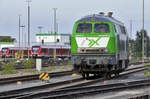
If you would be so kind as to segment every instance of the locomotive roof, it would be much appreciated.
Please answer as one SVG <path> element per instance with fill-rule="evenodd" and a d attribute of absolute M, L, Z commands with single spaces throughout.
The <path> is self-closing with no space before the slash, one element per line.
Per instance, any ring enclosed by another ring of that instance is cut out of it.
<path fill-rule="evenodd" d="M 49 48 L 70 48 L 70 46 L 62 45 L 36 45 L 31 47 L 36 47 Z"/>
<path fill-rule="evenodd" d="M 77 21 L 78 22 L 110 22 L 121 25 L 125 25 L 123 23 L 119 21 L 114 18 L 113 17 L 103 16 L 99 14 L 92 14 L 94 15 L 89 15 L 84 17 Z"/>

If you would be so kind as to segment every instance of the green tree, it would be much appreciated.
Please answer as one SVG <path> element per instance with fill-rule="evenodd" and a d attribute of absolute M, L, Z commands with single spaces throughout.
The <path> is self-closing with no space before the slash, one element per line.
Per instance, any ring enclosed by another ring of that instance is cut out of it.
<path fill-rule="evenodd" d="M 144 31 L 142 30 L 139 32 L 138 30 L 136 34 L 135 45 L 134 43 L 135 47 L 134 45 L 136 54 L 137 57 L 142 57 L 142 44 L 143 34 L 144 36 L 145 40 L 144 38 L 144 43 L 146 44 L 146 48 L 145 46 L 146 50 L 145 48 L 146 56 L 150 56 L 150 50 L 149 52 L 150 48 L 150 42 L 148 34 L 147 36 L 147 32 L 145 29 Z"/>
<path fill-rule="evenodd" d="M 136 56 L 135 49 L 135 40 L 133 39 L 129 39 L 129 51 L 130 55 L 135 57 Z"/>
<path fill-rule="evenodd" d="M 142 53 L 142 36 L 141 32 L 137 31 L 136 36 L 135 45 L 135 49 L 136 55 L 137 57 L 141 57 L 142 55 L 141 51 Z"/>

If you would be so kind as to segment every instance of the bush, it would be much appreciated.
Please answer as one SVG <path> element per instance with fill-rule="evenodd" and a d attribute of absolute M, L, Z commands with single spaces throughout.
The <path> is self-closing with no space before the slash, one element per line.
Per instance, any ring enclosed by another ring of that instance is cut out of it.
<path fill-rule="evenodd" d="M 145 64 L 145 66 L 147 69 L 148 70 L 144 72 L 144 76 L 147 78 L 149 78 L 150 70 L 150 64 L 148 63 L 149 64 Z"/>
<path fill-rule="evenodd" d="M 2 63 L 2 73 L 5 74 L 12 74 L 16 73 L 15 68 L 17 64 L 13 61 L 11 61 L 7 63 Z"/>
<path fill-rule="evenodd" d="M 32 59 L 28 60 L 27 60 L 23 62 L 23 67 L 24 65 L 25 69 L 29 69 L 33 68 L 33 67 L 35 63 L 36 62 Z"/>

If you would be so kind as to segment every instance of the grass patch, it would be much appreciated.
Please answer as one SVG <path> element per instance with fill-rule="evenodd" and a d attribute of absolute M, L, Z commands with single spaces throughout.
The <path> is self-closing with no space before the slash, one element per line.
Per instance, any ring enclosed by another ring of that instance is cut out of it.
<path fill-rule="evenodd" d="M 2 63 L 2 74 L 15 74 L 16 72 L 15 67 L 16 69 L 17 64 L 13 61 L 11 61 L 7 63 Z"/>
<path fill-rule="evenodd" d="M 50 66 L 45 70 L 43 71 L 49 71 L 50 72 L 55 70 L 56 68 L 56 66 Z"/>
<path fill-rule="evenodd" d="M 34 67 L 35 61 L 34 59 L 29 59 L 31 60 L 27 60 L 23 62 L 23 65 L 27 71 L 28 72 L 30 72 L 30 68 L 31 69 Z"/>
<path fill-rule="evenodd" d="M 149 78 L 150 70 L 150 63 L 148 63 L 144 65 L 147 69 L 144 73 L 144 76 L 147 78 Z"/>

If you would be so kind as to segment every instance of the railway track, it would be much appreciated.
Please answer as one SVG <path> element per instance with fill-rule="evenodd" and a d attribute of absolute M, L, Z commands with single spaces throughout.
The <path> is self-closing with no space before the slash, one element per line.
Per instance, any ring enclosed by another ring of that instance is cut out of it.
<path fill-rule="evenodd" d="M 94 94 L 97 94 L 106 92 L 115 91 L 127 89 L 135 88 L 139 87 L 138 88 L 145 86 L 150 86 L 150 80 L 138 80 L 140 81 L 135 81 L 123 83 L 118 83 L 106 85 L 101 85 L 86 87 L 88 86 L 80 87 L 66 89 L 62 89 L 54 91 L 49 92 L 45 92 L 32 95 L 28 96 L 30 95 L 22 96 L 15 99 L 28 98 L 30 98 L 35 99 L 33 98 L 44 99 L 64 99 L 69 98 L 67 99 L 71 98 L 70 99 L 74 97 L 81 96 L 82 94 L 82 96 Z M 42 97 L 38 97 L 40 96 L 42 95 Z"/>
<path fill-rule="evenodd" d="M 39 74 L 34 74 L 36 75 L 32 75 L 20 76 L 16 77 L 4 78 L 0 79 L 0 85 L 3 85 L 12 83 L 16 83 L 18 81 L 24 81 L 37 80 L 39 79 Z M 65 72 L 60 72 L 50 73 L 48 74 L 52 77 L 57 77 L 61 76 L 70 75 L 74 72 L 72 71 L 63 71 Z"/>
<path fill-rule="evenodd" d="M 12 83 L 16 83 L 18 81 L 24 81 L 35 80 L 39 79 L 39 74 L 34 74 L 36 75 L 32 75 L 20 76 L 16 77 L 2 78 L 0 80 L 0 85 L 8 84 Z M 73 73 L 73 71 L 65 71 L 63 72 L 49 73 L 49 75 L 53 77 L 54 76 L 55 77 L 68 75 Z M 141 67 L 134 67 L 136 68 L 132 68 L 125 71 L 127 71 L 137 69 L 143 68 Z"/>
<path fill-rule="evenodd" d="M 9 98 L 13 98 L 13 97 L 25 95 L 30 94 L 35 91 L 39 91 L 43 90 L 41 91 L 48 89 L 48 88 L 52 88 L 60 86 L 64 86 L 65 85 L 74 83 L 79 82 L 85 80 L 81 78 L 77 79 L 76 79 L 64 81 L 55 83 L 42 85 L 38 86 L 31 87 L 20 89 L 8 91 L 2 92 L 0 92 L 0 99 Z"/>
<path fill-rule="evenodd" d="M 62 90 L 66 90 L 72 88 L 76 88 L 80 87 L 78 88 L 82 87 L 80 86 L 85 87 L 89 85 L 93 85 L 92 84 L 104 81 L 104 79 L 102 78 L 94 80 L 88 80 L 88 81 L 81 78 L 78 79 L 70 80 L 56 83 L 43 85 L 42 86 L 38 86 L 22 89 L 9 91 L 5 92 L 1 92 L 0 95 L 0 97 L 1 99 L 6 98 L 13 98 L 15 97 L 28 98 L 40 96 L 42 97 L 43 95 L 46 96 L 50 93 L 57 90 L 57 91 Z M 145 70 L 145 68 L 143 67 L 137 67 L 133 69 L 130 69 L 120 75 L 120 77 L 126 75 L 137 72 Z M 116 78 L 114 77 L 113 77 L 114 79 Z M 53 88 L 55 89 L 52 89 Z M 37 91 L 38 90 L 40 91 Z"/>

